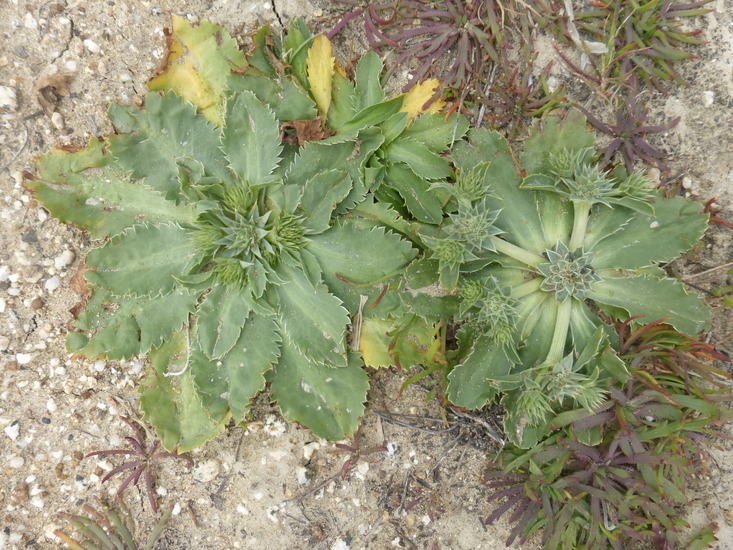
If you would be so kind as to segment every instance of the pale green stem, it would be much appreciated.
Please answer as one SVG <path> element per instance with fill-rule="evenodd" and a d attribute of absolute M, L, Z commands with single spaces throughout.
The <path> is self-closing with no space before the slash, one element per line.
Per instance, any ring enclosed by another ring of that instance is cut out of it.
<path fill-rule="evenodd" d="M 582 245 L 586 234 L 588 221 L 591 207 L 591 203 L 587 201 L 573 201 L 574 209 L 574 222 L 570 241 L 568 247 L 570 251 L 574 251 Z"/>
<path fill-rule="evenodd" d="M 526 250 L 497 237 L 492 237 L 492 243 L 494 244 L 496 251 L 502 253 L 531 267 L 536 267 L 536 266 L 547 262 L 547 259 L 542 256 Z"/>
<path fill-rule="evenodd" d="M 536 278 L 532 280 L 522 284 L 515 287 L 511 291 L 511 298 L 516 299 L 520 299 L 534 292 L 539 290 L 541 286 L 542 280 L 541 278 Z"/>
<path fill-rule="evenodd" d="M 557 317 L 551 347 L 546 360 L 547 363 L 555 363 L 562 360 L 569 328 L 573 302 L 573 298 L 569 298 L 558 304 Z"/>

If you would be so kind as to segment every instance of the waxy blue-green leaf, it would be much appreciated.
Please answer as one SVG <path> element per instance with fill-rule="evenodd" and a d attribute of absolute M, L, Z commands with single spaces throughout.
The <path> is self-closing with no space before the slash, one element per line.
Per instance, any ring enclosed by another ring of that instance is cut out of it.
<path fill-rule="evenodd" d="M 504 232 L 503 236 L 508 241 L 525 249 L 537 253 L 545 253 L 545 234 L 537 209 L 537 200 L 534 192 L 519 188 L 520 180 L 506 140 L 496 132 L 483 129 L 469 131 L 469 142 L 462 142 L 456 145 L 453 154 L 454 163 L 459 172 L 469 172 L 481 165 L 485 180 L 491 188 L 490 192 L 501 200 L 490 200 L 491 207 L 502 211 L 494 224 Z"/>
<path fill-rule="evenodd" d="M 300 349 L 286 337 L 282 344 L 280 358 L 271 375 L 271 390 L 273 397 L 289 420 L 303 423 L 317 436 L 332 440 L 339 440 L 349 436 L 357 429 L 359 418 L 363 412 L 366 395 L 369 385 L 367 375 L 361 367 L 358 355 L 350 354 L 348 364 L 336 370 L 314 362 L 303 356 Z"/>
<path fill-rule="evenodd" d="M 140 402 L 145 420 L 154 426 L 164 448 L 170 452 L 188 452 L 200 446 L 223 431 L 230 418 L 228 413 L 214 418 L 203 405 L 192 373 L 188 372 L 187 358 L 189 353 L 186 334 L 178 332 L 168 342 L 150 352 L 150 362 L 140 388 Z"/>
<path fill-rule="evenodd" d="M 707 228 L 709 216 L 701 211 L 703 206 L 680 197 L 665 199 L 659 195 L 654 205 L 655 217 L 630 211 L 629 220 L 622 229 L 594 242 L 592 247 L 586 249 L 594 252 L 593 266 L 597 269 L 634 269 L 672 260 L 693 247 L 702 237 Z M 616 219 L 618 217 L 600 210 L 598 217 L 602 219 L 608 217 Z"/>
<path fill-rule="evenodd" d="M 130 294 L 139 296 L 169 293 L 176 283 L 174 276 L 187 273 L 195 253 L 193 239 L 190 233 L 176 224 L 162 224 L 158 226 L 141 225 L 136 226 L 113 238 L 101 248 L 90 251 L 86 263 L 93 269 L 84 275 L 90 283 L 111 291 L 120 296 Z"/>
<path fill-rule="evenodd" d="M 346 348 L 345 335 L 349 317 L 340 300 L 329 293 L 325 285 L 319 284 L 314 287 L 303 272 L 299 268 L 290 266 L 283 262 L 276 268 L 276 273 L 284 282 L 269 290 L 275 297 L 270 301 L 277 313 L 277 317 L 283 331 L 303 356 L 316 364 L 342 367 L 346 366 Z"/>
<path fill-rule="evenodd" d="M 279 164 L 282 147 L 279 140 L 279 124 L 272 110 L 258 99 L 253 92 L 245 91 L 232 94 L 227 98 L 221 149 L 228 160 L 230 168 L 243 184 L 251 186 L 265 185 L 275 180 L 273 173 Z"/>
<path fill-rule="evenodd" d="M 227 162 L 219 147 L 221 132 L 202 115 L 198 114 L 194 106 L 169 92 L 161 96 L 155 92 L 147 94 L 145 111 L 113 104 L 108 113 L 117 130 L 126 134 L 110 137 L 109 152 L 115 157 L 122 168 L 131 172 L 131 178 L 143 179 L 145 184 L 164 195 L 168 200 L 179 200 L 181 188 L 177 159 L 190 158 L 200 161 L 206 168 L 208 175 L 213 176 L 224 182 L 231 181 L 231 174 L 227 168 Z"/>
<path fill-rule="evenodd" d="M 682 333 L 695 336 L 708 327 L 711 311 L 698 294 L 687 294 L 681 284 L 671 279 L 661 279 L 645 276 L 615 276 L 608 272 L 601 272 L 602 280 L 593 284 L 592 288 L 585 296 L 600 303 L 623 309 L 631 316 L 641 315 L 645 318 L 640 322 L 648 323 L 668 317 L 667 322 Z"/>
<path fill-rule="evenodd" d="M 228 353 L 238 340 L 244 324 L 250 313 L 250 302 L 248 296 L 236 285 L 227 285 L 219 284 L 214 286 L 204 298 L 197 311 L 196 331 L 198 343 L 202 351 L 211 359 L 217 359 Z"/>

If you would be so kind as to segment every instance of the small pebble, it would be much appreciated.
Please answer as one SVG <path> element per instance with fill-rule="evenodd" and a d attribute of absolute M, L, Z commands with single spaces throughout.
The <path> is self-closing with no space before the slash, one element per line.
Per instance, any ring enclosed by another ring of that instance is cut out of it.
<path fill-rule="evenodd" d="M 690 177 L 686 176 L 682 178 L 682 187 L 687 190 L 690 190 L 692 187 L 692 181 Z"/>
<path fill-rule="evenodd" d="M 219 460 L 215 459 L 208 459 L 196 464 L 193 473 L 193 478 L 197 481 L 204 483 L 210 482 L 219 475 L 221 468 L 221 464 Z"/>
<path fill-rule="evenodd" d="M 46 281 L 44 285 L 44 288 L 49 291 L 54 291 L 59 288 L 60 284 L 60 280 L 58 276 L 53 276 Z"/>
<path fill-rule="evenodd" d="M 8 426 L 4 429 L 4 431 L 8 438 L 14 441 L 18 438 L 20 429 L 19 422 L 17 421 Z"/>
<path fill-rule="evenodd" d="M 47 401 L 46 407 L 48 411 L 48 412 L 52 413 L 56 411 L 57 410 L 57 406 L 54 400 L 52 398 Z"/>
<path fill-rule="evenodd" d="M 73 262 L 75 258 L 75 254 L 73 250 L 67 249 L 54 259 L 54 265 L 56 269 L 60 271 L 66 269 Z"/>
<path fill-rule="evenodd" d="M 29 353 L 17 353 L 16 355 L 16 359 L 17 363 L 21 365 L 25 365 L 30 363 L 32 359 L 32 355 Z"/>
<path fill-rule="evenodd" d="M 27 29 L 34 30 L 38 28 L 38 22 L 30 13 L 26 13 L 23 20 L 23 24 Z"/>
<path fill-rule="evenodd" d="M 31 301 L 30 306 L 32 309 L 37 310 L 42 308 L 44 304 L 43 300 L 37 297 Z"/>
<path fill-rule="evenodd" d="M 87 50 L 92 53 L 99 53 L 101 50 L 100 46 L 95 42 L 91 39 L 84 39 L 83 43 Z"/>
<path fill-rule="evenodd" d="M 94 370 L 97 372 L 102 372 L 105 370 L 106 366 L 106 362 L 102 360 L 96 360 L 94 364 Z"/>
<path fill-rule="evenodd" d="M 704 91 L 703 94 L 703 103 L 704 107 L 709 107 L 714 104 L 715 95 L 713 91 Z"/>
<path fill-rule="evenodd" d="M 65 127 L 65 123 L 63 117 L 60 113 L 56 112 L 54 112 L 51 117 L 51 121 L 53 126 L 58 130 L 63 130 Z"/>
<path fill-rule="evenodd" d="M 25 461 L 23 457 L 18 456 L 14 456 L 8 461 L 8 465 L 12 468 L 13 468 L 17 469 L 22 467 L 25 463 Z"/>
<path fill-rule="evenodd" d="M 0 86 L 0 108 L 13 112 L 17 110 L 18 105 L 16 92 L 14 88 L 7 86 Z"/>

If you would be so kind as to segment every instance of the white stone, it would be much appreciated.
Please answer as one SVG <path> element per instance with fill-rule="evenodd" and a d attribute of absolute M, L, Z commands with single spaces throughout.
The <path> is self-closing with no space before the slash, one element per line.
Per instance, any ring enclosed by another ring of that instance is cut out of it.
<path fill-rule="evenodd" d="M 16 92 L 14 88 L 7 86 L 0 86 L 0 108 L 13 112 L 17 110 L 18 105 Z"/>
<path fill-rule="evenodd" d="M 682 180 L 682 187 L 687 190 L 690 190 L 693 186 L 691 177 L 685 176 Z"/>
<path fill-rule="evenodd" d="M 106 362 L 102 360 L 98 360 L 94 362 L 94 370 L 97 372 L 102 372 L 105 370 L 106 366 Z"/>
<path fill-rule="evenodd" d="M 59 288 L 60 284 L 60 278 L 57 276 L 53 276 L 46 281 L 44 285 L 44 288 L 49 291 L 54 291 Z"/>
<path fill-rule="evenodd" d="M 75 254 L 73 250 L 67 249 L 54 259 L 54 265 L 56 269 L 60 271 L 66 269 L 73 262 L 75 258 Z"/>
<path fill-rule="evenodd" d="M 47 402 L 46 406 L 47 410 L 51 413 L 55 412 L 57 410 L 57 406 L 53 398 L 50 398 Z"/>
<path fill-rule="evenodd" d="M 713 104 L 715 99 L 715 95 L 713 91 L 704 91 L 703 94 L 703 104 L 705 107 L 709 107 Z"/>
<path fill-rule="evenodd" d="M 60 113 L 56 112 L 54 112 L 51 117 L 51 121 L 53 126 L 58 130 L 63 130 L 65 127 L 65 123 L 63 117 Z"/>
<path fill-rule="evenodd" d="M 38 28 L 38 22 L 30 13 L 26 13 L 23 20 L 23 23 L 26 29 L 34 30 Z"/>
<path fill-rule="evenodd" d="M 12 468 L 18 469 L 22 467 L 25 463 L 25 461 L 23 457 L 18 456 L 14 456 L 9 460 L 8 461 L 8 465 Z"/>
<path fill-rule="evenodd" d="M 32 359 L 32 354 L 28 353 L 17 353 L 16 355 L 16 359 L 17 363 L 21 365 L 25 365 L 30 363 Z"/>
<path fill-rule="evenodd" d="M 91 39 L 84 39 L 83 43 L 87 50 L 92 53 L 99 53 L 101 50 L 100 46 L 95 42 Z"/>
<path fill-rule="evenodd" d="M 215 459 L 207 459 L 196 464 L 193 473 L 194 480 L 204 483 L 210 482 L 219 475 L 221 468 L 221 464 L 219 460 Z"/>
<path fill-rule="evenodd" d="M 295 468 L 295 470 L 297 481 L 299 485 L 304 485 L 308 482 L 308 478 L 306 474 L 306 468 L 301 466 Z"/>
<path fill-rule="evenodd" d="M 4 429 L 4 431 L 8 438 L 14 441 L 18 439 L 20 427 L 19 422 L 15 422 L 17 423 L 12 424 Z"/>

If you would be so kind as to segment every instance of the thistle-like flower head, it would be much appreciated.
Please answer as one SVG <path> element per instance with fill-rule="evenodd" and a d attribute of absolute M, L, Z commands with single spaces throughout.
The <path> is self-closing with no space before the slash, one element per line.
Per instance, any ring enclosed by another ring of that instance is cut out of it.
<path fill-rule="evenodd" d="M 536 267 L 545 278 L 541 284 L 541 289 L 548 292 L 554 292 L 557 300 L 561 303 L 571 296 L 582 301 L 585 297 L 585 293 L 591 289 L 593 283 L 601 280 L 594 270 L 591 264 L 593 257 L 592 253 L 585 253 L 580 249 L 571 252 L 564 243 L 559 242 L 554 250 L 547 250 L 546 255 L 549 261 Z"/>
<path fill-rule="evenodd" d="M 477 252 L 486 251 L 495 251 L 491 237 L 502 233 L 500 229 L 493 225 L 499 215 L 500 210 L 491 210 L 486 197 L 476 204 L 460 203 L 458 212 L 450 215 L 453 223 L 445 228 L 445 232 L 448 239 L 465 242 L 470 250 Z"/>

